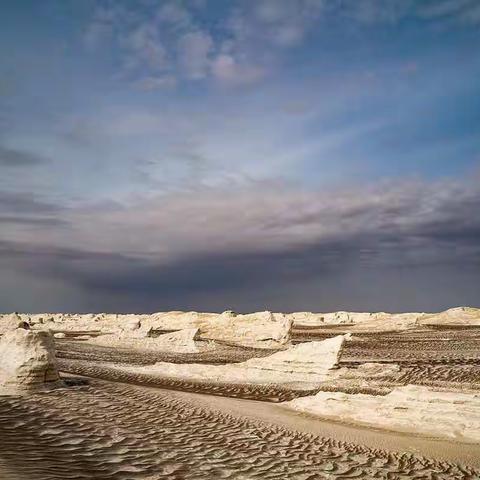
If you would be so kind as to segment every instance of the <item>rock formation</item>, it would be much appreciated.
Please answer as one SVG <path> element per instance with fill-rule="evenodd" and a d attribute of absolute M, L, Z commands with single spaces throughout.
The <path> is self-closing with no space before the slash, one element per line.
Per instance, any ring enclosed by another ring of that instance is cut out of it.
<path fill-rule="evenodd" d="M 294 376 L 302 379 L 307 376 L 310 381 L 322 380 L 329 370 L 336 366 L 340 357 L 345 339 L 345 336 L 341 335 L 322 341 L 308 342 L 293 346 L 284 351 L 279 352 L 264 358 L 253 358 L 241 364 L 244 368 L 275 372 L 278 375 Z"/>
<path fill-rule="evenodd" d="M 153 337 L 147 337 L 141 328 L 131 331 L 122 330 L 119 334 L 110 334 L 102 335 L 89 339 L 89 343 L 111 347 L 125 348 L 152 351 L 164 351 L 174 353 L 197 353 L 199 350 L 195 343 L 198 332 L 197 328 L 186 329 Z"/>
<path fill-rule="evenodd" d="M 196 364 L 177 364 L 162 362 L 143 367 L 119 367 L 123 371 L 127 371 L 131 373 L 152 375 L 177 379 L 204 382 L 255 384 L 286 384 L 317 385 L 326 379 L 339 360 L 345 339 L 342 335 L 322 341 L 300 344 L 283 351 L 261 358 L 253 358 L 242 363 L 222 365 Z"/>
<path fill-rule="evenodd" d="M 243 315 L 237 315 L 230 311 L 220 314 L 189 312 L 169 312 L 153 314 L 150 318 L 145 320 L 142 324 L 149 325 L 154 329 L 170 330 L 192 328 L 199 328 L 199 338 L 210 340 L 214 340 L 247 347 L 264 348 L 278 348 L 289 343 L 292 320 L 281 314 L 275 314 L 267 311 Z"/>
<path fill-rule="evenodd" d="M 410 432 L 435 437 L 460 440 L 464 442 L 480 442 L 480 395 L 463 394 L 458 392 L 450 392 L 436 391 L 428 387 L 410 385 L 396 388 L 392 392 L 384 396 L 379 396 L 360 394 L 349 394 L 337 392 L 320 392 L 313 396 L 298 398 L 282 405 L 294 410 L 319 416 L 326 419 L 372 427 L 403 432 Z"/>
<path fill-rule="evenodd" d="M 27 329 L 30 328 L 30 323 L 28 317 L 24 315 L 20 315 L 14 312 L 10 314 L 0 315 L 0 335 L 10 331 L 14 330 L 18 328 L 23 328 Z"/>
<path fill-rule="evenodd" d="M 55 349 L 52 335 L 48 332 L 27 330 L 20 328 L 4 334 L 0 340 L 0 387 L 5 390 L 25 390 L 38 388 L 56 384 L 60 381 L 55 356 Z"/>
<path fill-rule="evenodd" d="M 213 340 L 248 347 L 273 349 L 288 345 L 292 328 L 338 327 L 338 332 L 387 331 L 399 331 L 411 329 L 420 326 L 480 326 L 480 309 L 464 307 L 459 307 L 435 314 L 418 313 L 418 312 L 397 314 L 381 312 L 370 313 L 341 311 L 326 313 L 296 312 L 287 314 L 267 312 L 257 312 L 249 314 L 236 314 L 231 311 L 226 311 L 221 314 L 211 313 L 173 311 L 148 314 L 108 314 L 104 313 L 92 314 L 16 314 L 0 315 L 0 334 L 9 330 L 17 328 L 20 322 L 25 322 L 35 329 L 49 329 L 55 332 L 63 331 L 98 332 L 117 334 L 125 332 L 127 336 L 148 337 L 150 331 L 172 331 L 193 328 L 199 328 L 199 338 Z"/>
<path fill-rule="evenodd" d="M 286 315 L 292 319 L 295 327 L 301 328 L 306 327 L 312 328 L 317 327 L 342 327 L 343 331 L 385 331 L 404 330 L 415 327 L 419 319 L 423 318 L 425 314 L 416 312 L 395 314 L 383 312 L 367 313 L 369 312 L 355 312 L 337 311 L 339 312 L 323 313 L 299 312 Z"/>
<path fill-rule="evenodd" d="M 425 326 L 443 326 L 447 327 L 464 326 L 480 326 L 480 309 L 467 307 L 456 307 L 458 308 L 453 308 L 440 313 L 426 315 L 418 320 L 417 324 Z"/>

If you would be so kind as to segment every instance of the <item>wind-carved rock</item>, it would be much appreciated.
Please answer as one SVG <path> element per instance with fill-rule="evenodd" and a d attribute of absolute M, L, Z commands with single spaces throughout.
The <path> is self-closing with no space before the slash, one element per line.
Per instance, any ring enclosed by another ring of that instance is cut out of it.
<path fill-rule="evenodd" d="M 254 358 L 241 363 L 221 365 L 195 364 L 177 364 L 162 362 L 142 367 L 118 367 L 120 370 L 142 375 L 142 374 L 201 382 L 255 384 L 287 384 L 293 387 L 306 385 L 313 386 L 318 385 L 329 378 L 332 370 L 336 367 L 342 352 L 343 344 L 346 339 L 343 334 L 323 341 L 306 343 L 297 345 L 263 358 Z"/>
<path fill-rule="evenodd" d="M 10 331 L 14 330 L 18 328 L 30 329 L 30 324 L 26 315 L 20 315 L 14 311 L 13 313 L 9 314 L 0 315 L 0 335 Z"/>
<path fill-rule="evenodd" d="M 241 364 L 244 368 L 253 369 L 264 372 L 274 372 L 279 376 L 285 376 L 288 378 L 294 378 L 299 380 L 320 381 L 328 374 L 329 370 L 335 368 L 340 358 L 346 337 L 342 335 L 321 341 L 309 342 L 293 346 L 284 351 L 279 352 L 264 358 L 253 358 L 244 362 Z"/>
<path fill-rule="evenodd" d="M 274 349 L 287 345 L 291 337 L 292 320 L 283 314 L 274 313 L 267 311 L 248 314 L 236 314 L 231 311 L 226 311 L 221 314 L 190 312 L 165 312 L 153 314 L 150 318 L 142 322 L 142 325 L 151 325 L 153 329 L 178 330 L 189 328 L 198 328 L 200 339 L 220 341 L 229 344 L 247 347 Z"/>
<path fill-rule="evenodd" d="M 52 334 L 45 331 L 35 331 L 20 328 L 5 333 L 0 340 L 0 389 L 9 390 L 29 390 L 59 385 L 60 381 L 55 355 L 55 348 Z"/>
<path fill-rule="evenodd" d="M 480 442 L 480 395 L 455 392 L 438 391 L 428 387 L 412 385 L 394 388 L 388 395 L 349 394 L 340 392 L 320 392 L 315 395 L 295 399 L 281 405 L 301 412 L 316 415 L 322 418 L 365 426 L 403 432 L 413 432 L 417 434 L 474 443 Z"/>
<path fill-rule="evenodd" d="M 103 335 L 90 339 L 90 343 L 111 347 L 130 348 L 142 350 L 163 351 L 174 353 L 197 353 L 199 350 L 195 343 L 198 332 L 197 328 L 186 329 L 161 335 L 157 337 L 149 337 L 147 331 L 141 328 L 133 330 L 123 330 L 117 334 L 111 334 Z"/>

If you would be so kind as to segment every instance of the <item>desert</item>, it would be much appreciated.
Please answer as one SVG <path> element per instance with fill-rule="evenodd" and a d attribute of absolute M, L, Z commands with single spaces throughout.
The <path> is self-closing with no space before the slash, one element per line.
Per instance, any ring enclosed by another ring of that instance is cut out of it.
<path fill-rule="evenodd" d="M 0 480 L 480 480 L 480 0 L 0 0 Z"/>
<path fill-rule="evenodd" d="M 247 314 L 225 313 L 167 312 L 148 314 L 7 314 L 0 316 L 0 478 L 31 480 L 81 478 L 91 479 L 306 478 L 377 478 L 474 479 L 480 476 L 480 309 L 460 307 L 436 314 L 415 313 L 405 314 L 336 312 L 323 314 L 303 312 L 290 314 L 263 312 Z"/>

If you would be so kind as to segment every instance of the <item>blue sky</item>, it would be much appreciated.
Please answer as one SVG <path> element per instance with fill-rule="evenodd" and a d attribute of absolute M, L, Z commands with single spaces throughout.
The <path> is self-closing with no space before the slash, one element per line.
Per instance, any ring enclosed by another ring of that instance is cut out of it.
<path fill-rule="evenodd" d="M 479 225 L 480 105 L 480 3 L 476 0 L 228 0 L 142 1 L 58 0 L 32 1 L 3 2 L 0 49 L 0 300 L 3 310 L 157 310 L 169 308 L 221 309 L 434 309 L 480 301 Z"/>

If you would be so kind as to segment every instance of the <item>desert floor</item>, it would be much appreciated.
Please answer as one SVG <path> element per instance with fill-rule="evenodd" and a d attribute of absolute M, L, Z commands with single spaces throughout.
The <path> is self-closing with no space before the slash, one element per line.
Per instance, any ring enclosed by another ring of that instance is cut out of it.
<path fill-rule="evenodd" d="M 69 332 L 66 338 L 56 339 L 57 359 L 67 386 L 49 391 L 20 395 L 0 396 L 0 478 L 8 480 L 85 479 L 324 479 L 371 478 L 402 479 L 480 479 L 480 445 L 425 437 L 409 433 L 397 433 L 328 421 L 286 409 L 280 402 L 313 393 L 305 389 L 290 389 L 284 385 L 258 385 L 203 383 L 141 375 L 117 367 L 145 366 L 156 362 L 221 364 L 238 362 L 269 353 L 261 350 L 219 344 L 214 351 L 179 354 L 112 348 L 91 344 L 83 332 Z M 392 385 L 424 385 L 473 392 L 480 388 L 480 328 L 437 328 L 399 332 L 374 332 L 356 333 L 354 339 L 346 343 L 338 366 L 354 370 L 363 363 L 398 364 L 401 368 L 395 378 L 382 380 L 370 386 L 373 391 Z M 340 327 L 304 328 L 294 328 L 293 342 L 320 340 L 342 333 Z M 330 391 L 347 388 L 344 384 L 336 382 L 324 386 Z"/>

